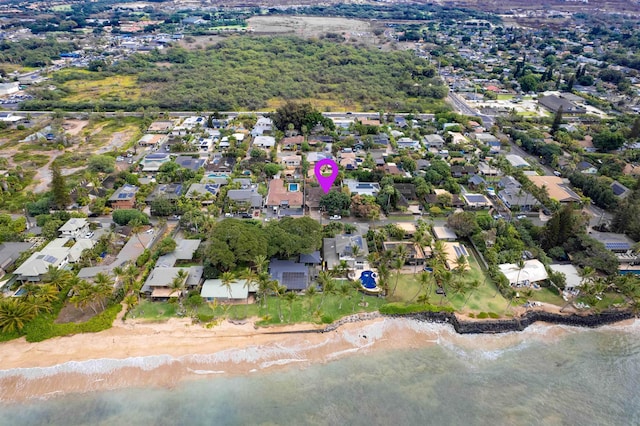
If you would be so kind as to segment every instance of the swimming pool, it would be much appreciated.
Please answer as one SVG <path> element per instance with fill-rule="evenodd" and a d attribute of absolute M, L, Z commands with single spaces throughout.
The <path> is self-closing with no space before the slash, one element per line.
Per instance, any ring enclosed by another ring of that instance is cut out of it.
<path fill-rule="evenodd" d="M 22 296 L 27 293 L 27 291 L 24 287 L 20 287 L 14 294 L 13 296 L 16 297 Z"/>
<path fill-rule="evenodd" d="M 289 186 L 289 192 L 297 192 L 299 188 L 299 184 L 297 183 L 290 183 Z"/>
<path fill-rule="evenodd" d="M 226 173 L 211 173 L 207 175 L 207 178 L 211 179 L 216 178 L 227 178 L 229 175 Z"/>
<path fill-rule="evenodd" d="M 377 286 L 376 282 L 377 274 L 372 271 L 368 270 L 362 272 L 360 278 L 363 287 L 367 289 L 375 289 Z"/>

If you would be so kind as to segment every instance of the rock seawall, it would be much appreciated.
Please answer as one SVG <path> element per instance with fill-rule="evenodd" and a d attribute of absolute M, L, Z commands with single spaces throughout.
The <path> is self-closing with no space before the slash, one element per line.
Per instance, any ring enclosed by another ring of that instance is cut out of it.
<path fill-rule="evenodd" d="M 441 312 L 423 312 L 404 315 L 392 315 L 398 317 L 412 318 L 419 321 L 451 324 L 458 334 L 493 334 L 517 331 L 522 331 L 532 324 L 539 321 L 554 324 L 593 328 L 634 318 L 633 312 L 627 311 L 607 311 L 596 314 L 582 315 L 573 314 L 569 315 L 563 315 L 541 311 L 531 311 L 520 317 L 509 319 L 466 321 L 460 319 L 451 313 Z"/>

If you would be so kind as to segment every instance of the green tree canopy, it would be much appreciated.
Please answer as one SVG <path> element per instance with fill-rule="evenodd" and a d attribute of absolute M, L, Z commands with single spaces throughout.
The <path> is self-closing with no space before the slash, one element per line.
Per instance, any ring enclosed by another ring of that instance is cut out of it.
<path fill-rule="evenodd" d="M 136 209 L 118 209 L 113 211 L 112 216 L 113 221 L 117 224 L 122 226 L 129 225 L 131 222 L 138 221 L 143 224 L 149 224 L 149 217 L 142 212 Z"/>

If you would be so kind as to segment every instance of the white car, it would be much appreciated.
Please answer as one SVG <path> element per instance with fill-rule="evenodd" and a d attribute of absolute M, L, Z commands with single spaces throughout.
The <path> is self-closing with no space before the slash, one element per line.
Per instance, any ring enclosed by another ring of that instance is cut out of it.
<path fill-rule="evenodd" d="M 229 218 L 233 217 L 233 214 L 231 213 L 225 213 L 225 215 L 223 215 L 227 218 Z"/>
<path fill-rule="evenodd" d="M 329 217 L 329 220 L 340 220 L 343 218 L 339 215 L 333 215 Z"/>
<path fill-rule="evenodd" d="M 90 232 L 86 233 L 84 237 L 87 239 L 89 239 L 93 237 L 94 236 L 94 232 Z"/>

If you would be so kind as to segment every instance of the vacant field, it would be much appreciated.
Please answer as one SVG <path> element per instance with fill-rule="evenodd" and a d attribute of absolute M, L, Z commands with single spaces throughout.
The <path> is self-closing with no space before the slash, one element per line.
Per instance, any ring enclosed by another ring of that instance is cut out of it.
<path fill-rule="evenodd" d="M 248 19 L 249 27 L 256 34 L 294 34 L 303 37 L 318 37 L 329 32 L 341 34 L 348 38 L 354 37 L 355 38 L 368 39 L 375 38 L 372 32 L 372 27 L 370 23 L 354 19 L 327 17 L 285 16 L 259 16 Z"/>
<path fill-rule="evenodd" d="M 107 101 L 115 101 L 136 100 L 140 98 L 141 94 L 141 90 L 136 81 L 135 76 L 129 76 L 117 75 L 98 80 L 75 80 L 65 83 L 64 87 L 72 92 L 64 99 L 68 102 L 76 102 L 102 100 Z"/>
<path fill-rule="evenodd" d="M 225 36 L 209 35 L 204 36 L 191 36 L 181 39 L 178 43 L 179 46 L 187 49 L 191 49 L 206 48 L 207 46 L 214 45 L 219 42 L 225 39 Z M 168 63 L 158 63 L 158 66 L 170 66 L 174 64 Z"/>

